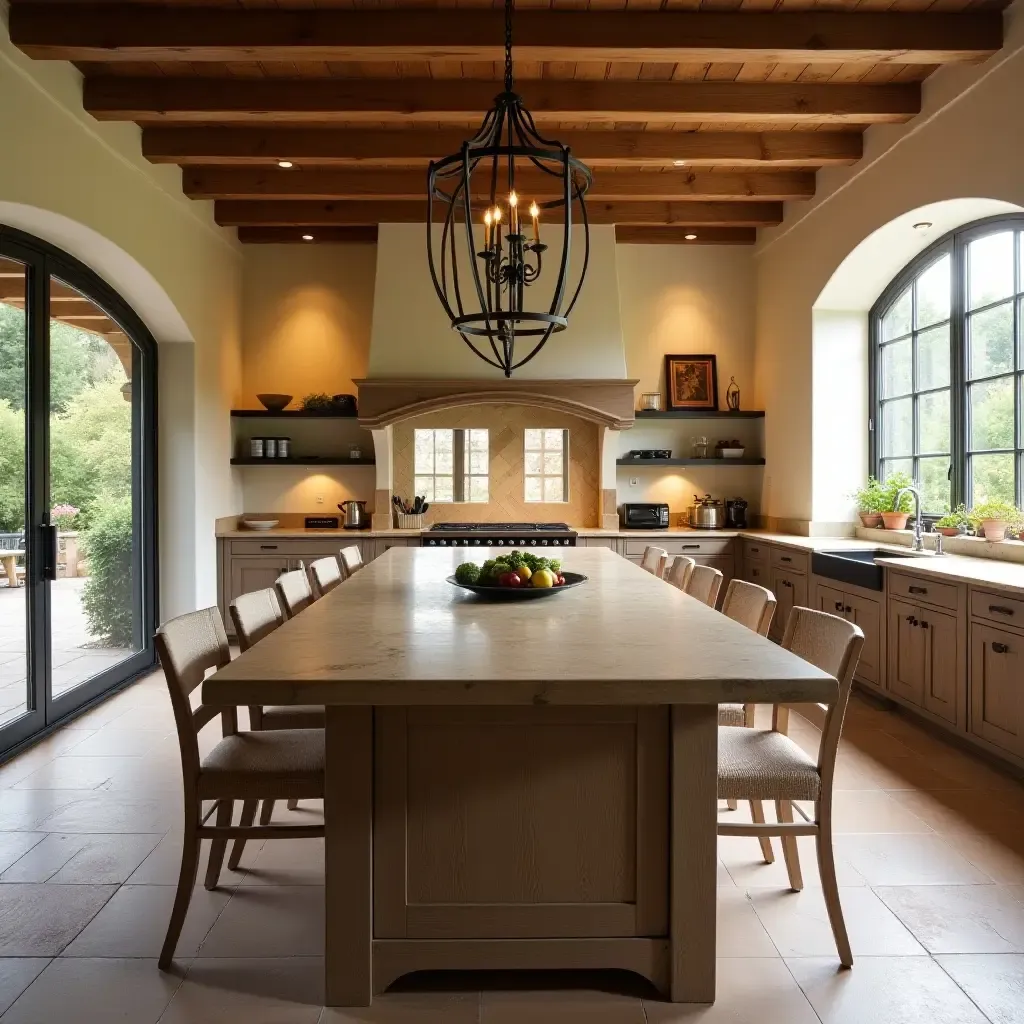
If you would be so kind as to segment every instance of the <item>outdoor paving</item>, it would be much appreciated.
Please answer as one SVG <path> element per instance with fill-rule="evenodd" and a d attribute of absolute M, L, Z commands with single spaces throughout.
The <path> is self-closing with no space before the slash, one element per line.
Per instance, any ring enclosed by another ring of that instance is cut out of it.
<path fill-rule="evenodd" d="M 59 579 L 51 584 L 52 635 L 52 685 L 54 696 L 65 692 L 124 659 L 132 652 L 122 648 L 88 647 L 93 641 L 81 604 L 81 594 L 87 579 L 82 578 Z M 13 588 L 0 585 L 0 726 L 14 720 L 26 709 L 26 591 L 25 587 Z"/>

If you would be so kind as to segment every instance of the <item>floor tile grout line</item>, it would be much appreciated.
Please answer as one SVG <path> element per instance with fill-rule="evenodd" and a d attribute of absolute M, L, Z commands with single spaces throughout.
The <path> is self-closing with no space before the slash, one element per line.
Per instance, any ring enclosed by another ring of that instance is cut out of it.
<path fill-rule="evenodd" d="M 992 1024 L 1000 1024 L 987 1014 L 981 1006 L 970 994 L 944 967 L 942 963 L 938 960 L 937 955 L 929 953 L 930 959 L 957 988 L 961 991 L 971 1004 L 975 1006 L 982 1018 Z M 1000 955 L 998 954 L 981 954 L 984 955 Z"/>
<path fill-rule="evenodd" d="M 794 973 L 786 957 L 781 957 L 782 962 L 788 974 L 804 999 L 811 1012 L 820 1024 L 825 1024 L 823 1019 L 811 1002 L 805 990 L 800 984 L 799 980 Z"/>

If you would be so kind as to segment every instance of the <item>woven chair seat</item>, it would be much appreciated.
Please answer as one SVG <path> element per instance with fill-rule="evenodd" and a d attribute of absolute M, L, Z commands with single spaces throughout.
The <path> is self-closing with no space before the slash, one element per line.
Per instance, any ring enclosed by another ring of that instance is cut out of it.
<path fill-rule="evenodd" d="M 309 729 L 324 729 L 326 717 L 324 705 L 290 705 L 288 706 L 265 706 L 262 710 L 262 730 Z"/>
<path fill-rule="evenodd" d="M 815 761 L 786 735 L 778 732 L 742 728 L 723 728 L 718 731 L 718 791 L 721 798 L 765 800 L 817 800 L 820 792 L 820 776 Z"/>
<path fill-rule="evenodd" d="M 746 724 L 744 704 L 719 704 L 718 724 L 721 726 L 743 726 Z"/>
<path fill-rule="evenodd" d="M 198 784 L 199 798 L 231 797 L 286 798 L 322 797 L 324 790 L 325 743 L 323 731 L 314 729 L 240 732 L 223 738 L 202 761 Z"/>

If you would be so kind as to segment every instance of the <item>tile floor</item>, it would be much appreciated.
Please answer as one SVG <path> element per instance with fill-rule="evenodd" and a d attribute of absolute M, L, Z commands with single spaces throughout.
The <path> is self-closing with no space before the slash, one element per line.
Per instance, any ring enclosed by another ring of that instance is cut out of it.
<path fill-rule="evenodd" d="M 382 997 L 368 1010 L 321 1009 L 323 844 L 301 840 L 249 844 L 239 872 L 225 872 L 218 892 L 197 888 L 179 947 L 176 972 L 161 975 L 155 963 L 170 908 L 180 853 L 181 813 L 176 741 L 162 678 L 156 674 L 116 696 L 0 769 L 0 1023 L 5 1024 L 215 1024 L 645 1024 L 1024 1024 L 1024 786 L 925 732 L 907 718 L 855 699 L 839 757 L 836 844 L 842 898 L 856 960 L 854 970 L 840 973 L 820 894 L 812 843 L 800 840 L 806 888 L 800 895 L 786 890 L 782 857 L 771 867 L 759 861 L 756 841 L 733 837 L 720 839 L 718 1000 L 713 1007 L 684 1009 L 665 1003 L 628 976 L 568 976 L 424 978 Z M 810 748 L 818 734 L 804 720 L 794 719 L 793 736 Z M 292 815 L 316 817 L 320 810 L 307 806 Z"/>

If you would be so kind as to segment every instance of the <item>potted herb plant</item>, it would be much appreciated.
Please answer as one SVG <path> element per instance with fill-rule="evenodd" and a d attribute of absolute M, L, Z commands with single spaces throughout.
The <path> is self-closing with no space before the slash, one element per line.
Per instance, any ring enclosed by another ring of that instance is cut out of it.
<path fill-rule="evenodd" d="M 1004 541 L 1008 530 L 1015 532 L 1019 530 L 1024 520 L 1024 515 L 1012 503 L 996 500 L 979 504 L 971 508 L 969 515 L 971 524 L 984 535 L 985 539 L 993 542 Z"/>
<path fill-rule="evenodd" d="M 934 531 L 948 537 L 954 537 L 965 533 L 967 529 L 971 528 L 971 519 L 965 505 L 961 503 L 951 512 L 937 520 L 934 525 Z"/>
<path fill-rule="evenodd" d="M 881 485 L 883 497 L 880 510 L 885 530 L 902 530 L 906 528 L 908 518 L 913 506 L 913 499 L 909 493 L 899 496 L 900 491 L 912 485 L 912 480 L 906 472 L 897 472 L 888 477 Z"/>
<path fill-rule="evenodd" d="M 863 526 L 867 528 L 879 528 L 882 523 L 882 507 L 884 500 L 884 492 L 882 484 L 875 477 L 869 477 L 867 484 L 855 492 L 853 496 L 857 504 L 859 517 Z"/>

